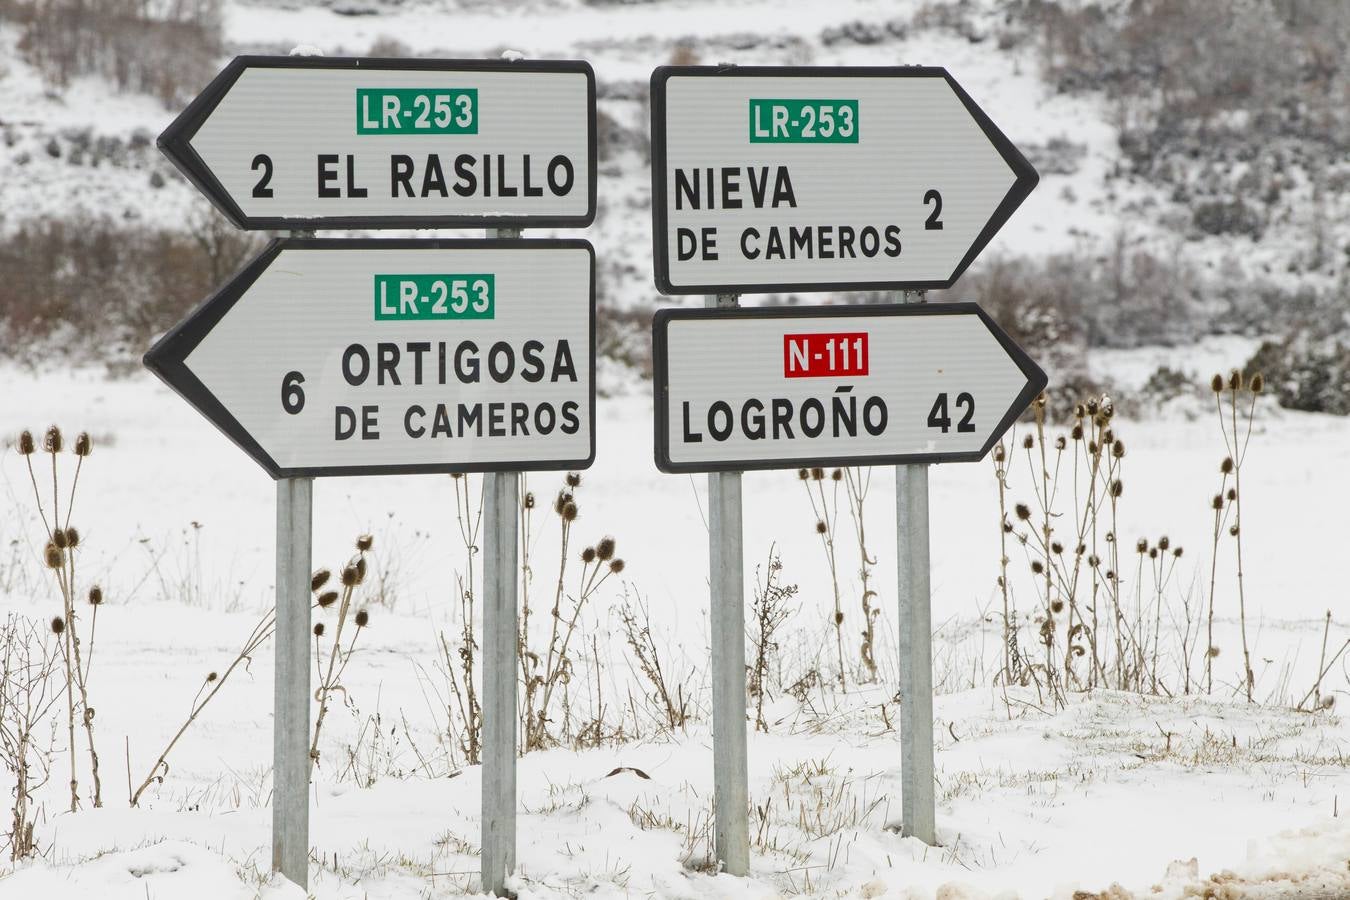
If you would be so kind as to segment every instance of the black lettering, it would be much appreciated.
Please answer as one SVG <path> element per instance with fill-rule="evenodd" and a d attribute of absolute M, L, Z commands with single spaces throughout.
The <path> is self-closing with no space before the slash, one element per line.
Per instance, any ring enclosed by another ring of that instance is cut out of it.
<path fill-rule="evenodd" d="M 560 429 L 561 433 L 569 435 L 575 434 L 579 431 L 580 425 L 578 414 L 579 406 L 576 401 L 567 401 L 561 407 L 563 423 Z"/>
<path fill-rule="evenodd" d="M 427 162 L 427 166 L 422 183 L 421 196 L 425 198 L 433 191 L 443 198 L 448 196 L 448 190 L 438 154 L 429 154 Z"/>
<path fill-rule="evenodd" d="M 536 383 L 542 380 L 544 373 L 544 364 L 540 354 L 544 346 L 539 340 L 527 340 L 523 346 L 522 354 L 523 364 L 521 371 L 521 377 L 527 382 Z"/>
<path fill-rule="evenodd" d="M 346 158 L 347 186 L 347 195 L 350 197 L 363 198 L 368 196 L 368 190 L 363 187 L 358 187 L 355 182 L 355 168 L 354 155 L 348 154 Z"/>
<path fill-rule="evenodd" d="M 493 437 L 506 437 L 505 422 L 506 411 L 504 402 L 493 402 L 488 404 L 488 436 Z"/>
<path fill-rule="evenodd" d="M 759 176 L 756 180 L 756 169 L 750 168 L 748 172 L 752 202 L 755 208 L 762 208 L 766 194 L 768 178 L 768 167 L 758 167 Z"/>
<path fill-rule="evenodd" d="M 776 208 L 784 204 L 794 208 L 797 206 L 787 166 L 778 166 L 772 205 Z"/>
<path fill-rule="evenodd" d="M 839 258 L 855 258 L 853 247 L 855 236 L 855 229 L 850 226 L 839 226 L 838 230 L 839 252 Z"/>
<path fill-rule="evenodd" d="M 461 383 L 478 383 L 480 375 L 479 361 L 476 355 L 478 351 L 477 345 L 471 341 L 462 341 L 455 350 L 454 361 L 455 373 Z"/>
<path fill-rule="evenodd" d="M 822 432 L 824 427 L 825 415 L 823 404 L 817 399 L 811 398 L 801 403 L 800 420 L 800 426 L 805 436 L 813 438 L 818 437 Z M 814 425 L 807 420 L 810 413 L 814 414 L 815 420 Z"/>
<path fill-rule="evenodd" d="M 362 406 L 362 427 L 361 440 L 377 440 L 381 437 L 378 431 L 378 422 L 377 418 L 379 406 L 374 405 Z"/>
<path fill-rule="evenodd" d="M 323 198 L 336 198 L 341 196 L 341 190 L 336 187 L 327 187 L 327 183 L 336 181 L 338 176 L 334 168 L 337 164 L 340 157 L 336 154 L 321 154 L 317 156 L 318 164 L 318 197 Z"/>
<path fill-rule="evenodd" d="M 543 435 L 547 435 L 551 433 L 556 423 L 556 412 L 550 403 L 545 402 L 540 404 L 535 408 L 534 417 L 534 422 L 536 433 Z M 547 412 L 547 418 L 546 423 L 544 415 Z"/>
<path fill-rule="evenodd" d="M 386 384 L 386 375 L 392 385 L 398 386 L 402 385 L 396 369 L 400 359 L 400 352 L 396 343 L 380 342 L 377 346 L 377 383 L 382 386 Z"/>
<path fill-rule="evenodd" d="M 857 398 L 850 394 L 846 398 L 838 395 L 852 391 L 852 386 L 838 387 L 832 401 L 832 430 L 835 437 L 841 436 L 841 424 L 850 437 L 857 437 Z"/>
<path fill-rule="evenodd" d="M 342 362 L 342 369 L 345 380 L 352 386 L 361 386 L 369 375 L 370 361 L 368 354 L 363 345 L 353 344 L 348 346 L 344 352 Z M 359 372 L 353 369 L 353 365 L 354 360 L 360 363 Z"/>
<path fill-rule="evenodd" d="M 676 209 L 680 210 L 685 208 L 684 204 L 687 197 L 690 208 L 697 210 L 700 209 L 699 193 L 699 169 L 692 170 L 692 181 L 690 174 L 683 169 L 677 168 L 675 174 Z"/>
<path fill-rule="evenodd" d="M 759 231 L 753 227 L 748 227 L 742 232 L 740 244 L 743 256 L 748 259 L 757 259 L 761 252 L 757 247 L 751 248 L 746 241 L 749 239 L 753 240 L 759 238 Z"/>
<path fill-rule="evenodd" d="M 877 437 L 885 431 L 888 415 L 886 404 L 880 397 L 872 396 L 863 405 L 863 420 L 864 426 L 868 433 Z"/>
<path fill-rule="evenodd" d="M 898 257 L 901 253 L 900 230 L 899 225 L 891 225 L 886 227 L 885 231 L 886 245 L 885 255 L 892 258 Z"/>
<path fill-rule="evenodd" d="M 414 385 L 420 385 L 423 383 L 423 355 L 431 350 L 431 344 L 428 342 L 411 342 L 406 345 L 407 352 L 413 354 L 414 362 Z"/>
<path fill-rule="evenodd" d="M 335 440 L 341 441 L 349 439 L 355 434 L 356 426 L 356 417 L 354 411 L 349 407 L 338 405 L 335 409 Z"/>
<path fill-rule="evenodd" d="M 528 426 L 529 407 L 528 404 L 520 402 L 513 402 L 511 405 L 511 432 L 512 436 L 527 436 L 530 434 Z"/>
<path fill-rule="evenodd" d="M 811 226 L 798 227 L 792 226 L 789 230 L 791 249 L 791 258 L 796 260 L 799 249 L 804 252 L 804 258 L 812 258 L 812 248 L 813 232 Z"/>
<path fill-rule="evenodd" d="M 477 190 L 477 176 L 473 169 L 474 157 L 469 154 L 460 154 L 455 158 L 453 169 L 457 180 L 453 188 L 456 194 L 462 197 L 471 197 Z"/>
<path fill-rule="evenodd" d="M 497 154 L 498 191 L 498 195 L 502 197 L 514 197 L 518 195 L 518 191 L 516 187 L 507 184 L 505 165 L 505 154 Z"/>
<path fill-rule="evenodd" d="M 867 226 L 862 229 L 860 236 L 859 243 L 863 253 L 867 258 L 874 258 L 879 250 L 880 240 L 880 236 L 876 228 L 872 226 Z"/>
<path fill-rule="evenodd" d="M 495 342 L 490 349 L 488 357 L 488 366 L 489 372 L 494 381 L 501 383 L 508 381 L 514 372 L 515 364 L 514 352 L 508 342 Z"/>
<path fill-rule="evenodd" d="M 573 167 L 569 158 L 564 155 L 559 155 L 550 160 L 547 172 L 547 178 L 550 189 L 555 196 L 563 196 L 571 192 L 575 178 Z"/>
<path fill-rule="evenodd" d="M 482 411 L 481 404 L 475 404 L 468 406 L 461 404 L 458 408 L 457 421 L 459 437 L 464 437 L 471 426 L 474 431 L 474 436 L 482 437 Z"/>
<path fill-rule="evenodd" d="M 757 440 L 764 439 L 766 435 L 766 425 L 763 413 L 763 403 L 755 399 L 750 399 L 743 404 L 741 412 L 741 429 L 750 440 Z"/>
<path fill-rule="evenodd" d="M 413 405 L 406 410 L 404 420 L 405 432 L 409 437 L 416 438 L 422 437 L 426 431 L 425 426 L 419 424 L 415 426 L 412 424 L 414 417 L 421 418 L 425 416 L 425 410 L 419 405 Z"/>
<path fill-rule="evenodd" d="M 718 255 L 716 251 L 716 235 L 717 229 L 714 227 L 706 227 L 701 229 L 702 245 L 702 259 L 706 261 L 714 261 L 718 259 Z"/>
<path fill-rule="evenodd" d="M 450 420 L 449 411 L 445 403 L 437 405 L 432 428 L 431 435 L 434 438 L 439 436 L 452 437 L 453 433 Z"/>
<path fill-rule="evenodd" d="M 709 408 L 707 418 L 709 432 L 715 441 L 724 441 L 731 435 L 734 419 L 730 406 L 724 401 L 716 401 Z M 722 421 L 721 426 L 717 421 L 720 415 Z"/>
<path fill-rule="evenodd" d="M 740 187 L 738 179 L 740 172 L 739 168 L 733 167 L 722 167 L 721 172 L 722 209 L 738 209 L 742 207 L 742 201 L 737 197 Z"/>
<path fill-rule="evenodd" d="M 690 403 L 687 401 L 682 402 L 683 432 L 682 439 L 683 443 L 701 443 L 703 439 L 702 433 L 691 431 Z"/>
<path fill-rule="evenodd" d="M 395 198 L 399 197 L 399 189 L 401 185 L 409 198 L 415 196 L 411 181 L 414 170 L 414 165 L 410 156 L 401 154 L 391 155 L 391 196 Z"/>
<path fill-rule="evenodd" d="M 530 175 L 530 154 L 523 154 L 523 195 L 527 197 L 539 197 L 543 195 L 543 190 L 542 186 L 531 186 Z"/>
<path fill-rule="evenodd" d="M 565 375 L 569 381 L 574 382 L 578 380 L 575 366 L 568 341 L 564 339 L 558 342 L 555 354 L 551 382 L 555 383 Z"/>
<path fill-rule="evenodd" d="M 778 440 L 781 432 L 788 439 L 794 439 L 791 423 L 793 408 L 791 401 L 783 398 L 775 398 L 772 402 L 772 416 L 773 438 Z"/>

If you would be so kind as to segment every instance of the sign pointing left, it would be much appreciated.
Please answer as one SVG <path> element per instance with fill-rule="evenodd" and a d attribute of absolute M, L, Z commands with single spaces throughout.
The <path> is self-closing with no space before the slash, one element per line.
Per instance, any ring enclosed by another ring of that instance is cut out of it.
<path fill-rule="evenodd" d="M 244 56 L 234 59 L 159 137 L 159 148 L 236 225 L 249 229 L 507 227 L 578 227 L 591 225 L 596 207 L 596 120 L 594 71 L 585 61 L 438 60 Z"/>
<path fill-rule="evenodd" d="M 579 240 L 347 240 L 285 239 L 274 241 L 224 287 L 149 349 L 145 364 L 275 477 L 588 468 L 594 456 L 594 253 L 589 243 Z"/>

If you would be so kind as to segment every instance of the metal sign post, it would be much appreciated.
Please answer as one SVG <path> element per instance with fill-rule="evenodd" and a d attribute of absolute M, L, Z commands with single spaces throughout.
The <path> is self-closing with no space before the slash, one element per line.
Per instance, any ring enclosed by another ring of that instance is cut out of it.
<path fill-rule="evenodd" d="M 715 851 L 721 869 L 731 875 L 746 876 L 749 870 L 748 810 L 749 806 L 746 710 L 743 547 L 741 473 L 732 471 L 709 473 L 709 537 L 711 653 L 714 757 Z M 710 295 L 705 302 L 708 308 L 727 309 L 739 306 L 736 294 Z"/>
<path fill-rule="evenodd" d="M 916 837 L 928 845 L 936 845 L 935 818 L 932 673 L 928 487 L 928 466 L 925 462 L 896 466 L 896 504 L 898 635 L 901 753 L 902 835 Z M 923 292 L 903 292 L 902 302 L 923 302 Z M 1037 393 L 1045 387 L 1043 377 L 1032 384 Z"/>
<path fill-rule="evenodd" d="M 518 609 L 518 475 L 514 472 L 491 472 L 485 475 L 483 508 L 484 518 L 484 615 L 482 731 L 481 842 L 481 875 L 483 892 L 506 897 L 506 880 L 515 868 L 516 844 L 516 811 L 517 701 L 516 684 Z M 488 238 L 519 238 L 519 229 L 489 229 Z"/>

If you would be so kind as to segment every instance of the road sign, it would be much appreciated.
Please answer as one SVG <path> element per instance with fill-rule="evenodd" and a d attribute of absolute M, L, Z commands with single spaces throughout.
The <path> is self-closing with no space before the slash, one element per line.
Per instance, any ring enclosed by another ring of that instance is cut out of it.
<path fill-rule="evenodd" d="M 594 457 L 594 254 L 590 244 L 580 240 L 342 240 L 284 239 L 274 241 L 229 283 L 150 349 L 144 363 L 276 478 L 330 475 L 572 469 L 588 467 Z"/>
<path fill-rule="evenodd" d="M 1045 373 L 974 302 L 945 304 L 658 310 L 654 320 L 656 464 L 664 472 L 730 471 L 820 465 L 861 465 L 973 461 L 981 459 L 1048 383 Z"/>
<path fill-rule="evenodd" d="M 951 286 L 1037 184 L 1037 172 L 944 68 L 934 67 L 657 67 L 651 80 L 655 284 L 664 294 L 945 288 Z"/>
<path fill-rule="evenodd" d="M 591 65 L 582 61 L 435 60 L 244 56 L 234 59 L 159 137 L 160 150 L 236 225 L 248 229 L 313 228 L 392 228 L 588 226 L 596 208 L 596 137 L 595 78 Z"/>

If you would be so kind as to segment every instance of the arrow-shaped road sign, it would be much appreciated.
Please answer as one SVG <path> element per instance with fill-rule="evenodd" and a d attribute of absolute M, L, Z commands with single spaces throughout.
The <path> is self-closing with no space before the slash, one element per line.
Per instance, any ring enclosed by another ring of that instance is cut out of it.
<path fill-rule="evenodd" d="M 144 363 L 275 477 L 586 468 L 594 458 L 594 253 L 589 243 L 577 240 L 318 240 L 278 239 L 148 352 Z"/>
<path fill-rule="evenodd" d="M 248 229 L 504 227 L 587 226 L 593 220 L 596 202 L 596 141 L 595 76 L 584 61 L 431 60 L 245 56 L 234 59 L 159 137 L 160 150 L 236 225 Z"/>
<path fill-rule="evenodd" d="M 651 81 L 655 281 L 665 294 L 949 288 L 1038 183 L 1037 172 L 943 67 L 671 67 L 656 68 Z"/>
<path fill-rule="evenodd" d="M 826 466 L 979 461 L 1045 387 L 1047 376 L 977 304 L 967 302 L 897 305 L 658 310 L 654 321 L 656 464 L 665 473 Z"/>

